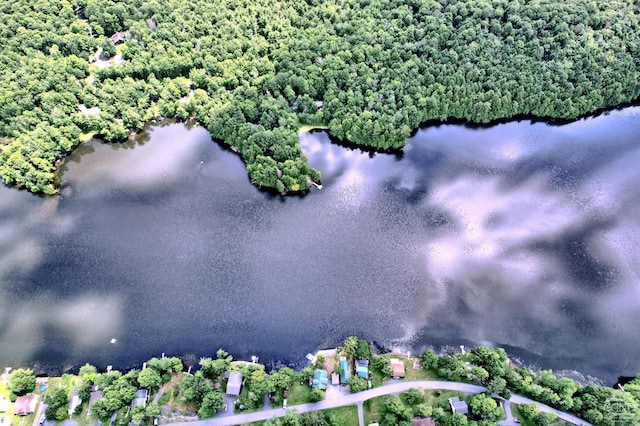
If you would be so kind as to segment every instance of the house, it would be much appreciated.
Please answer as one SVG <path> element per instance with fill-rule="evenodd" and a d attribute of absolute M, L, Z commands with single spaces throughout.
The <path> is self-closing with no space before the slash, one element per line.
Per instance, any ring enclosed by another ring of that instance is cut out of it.
<path fill-rule="evenodd" d="M 25 416 L 29 414 L 34 412 L 38 401 L 38 395 L 27 395 L 18 397 L 15 402 L 13 408 L 13 415 Z"/>
<path fill-rule="evenodd" d="M 339 385 L 339 383 L 340 377 L 338 373 L 332 373 L 331 376 L 331 383 L 334 385 Z"/>
<path fill-rule="evenodd" d="M 436 422 L 430 417 L 422 418 L 415 417 L 411 422 L 412 426 L 436 426 Z"/>
<path fill-rule="evenodd" d="M 327 371 L 325 370 L 316 369 L 314 373 L 314 376 L 312 382 L 312 387 L 317 389 L 326 390 L 328 382 L 328 378 Z"/>
<path fill-rule="evenodd" d="M 69 416 L 73 415 L 77 407 L 81 405 L 82 402 L 79 396 L 79 392 L 78 390 L 74 390 L 71 395 L 69 404 L 68 408 L 68 412 Z"/>
<path fill-rule="evenodd" d="M 226 395 L 236 396 L 240 395 L 243 378 L 241 373 L 235 371 L 229 373 L 226 391 Z"/>
<path fill-rule="evenodd" d="M 3 413 L 8 411 L 9 407 L 9 400 L 5 399 L 5 397 L 1 395 L 0 396 L 0 413 Z"/>
<path fill-rule="evenodd" d="M 358 376 L 367 379 L 368 377 L 368 370 L 369 360 L 367 359 L 357 359 L 356 362 L 356 372 Z"/>
<path fill-rule="evenodd" d="M 117 44 L 122 43 L 126 41 L 126 37 L 124 33 L 120 32 L 116 32 L 111 36 L 111 40 L 113 44 Z"/>
<path fill-rule="evenodd" d="M 78 109 L 81 113 L 82 114 L 86 116 L 97 116 L 99 115 L 101 111 L 99 107 L 95 107 L 89 108 L 87 107 L 83 104 L 78 104 Z"/>
<path fill-rule="evenodd" d="M 344 356 L 340 358 L 340 376 L 341 374 L 340 383 L 344 384 L 348 383 L 349 377 L 349 373 L 348 364 L 346 358 Z"/>
<path fill-rule="evenodd" d="M 94 390 L 96 391 L 92 391 L 90 395 L 89 405 L 91 406 L 92 405 L 99 400 L 103 398 L 103 396 L 104 396 L 102 391 Z"/>
<path fill-rule="evenodd" d="M 91 406 L 103 398 L 103 392 L 101 391 L 95 390 L 91 392 L 89 402 L 89 414 L 91 411 Z"/>
<path fill-rule="evenodd" d="M 405 376 L 405 367 L 404 362 L 400 360 L 395 358 L 391 358 L 390 360 L 390 364 L 392 369 L 392 377 L 395 378 L 404 378 Z"/>
<path fill-rule="evenodd" d="M 467 403 L 465 401 L 461 401 L 458 397 L 453 397 L 449 399 L 449 402 L 451 407 L 452 413 L 470 414 L 469 413 L 469 411 Z"/>
<path fill-rule="evenodd" d="M 131 407 L 132 408 L 139 406 L 145 407 L 148 394 L 148 390 L 144 388 L 142 388 L 137 390 L 136 397 L 133 399 Z"/>

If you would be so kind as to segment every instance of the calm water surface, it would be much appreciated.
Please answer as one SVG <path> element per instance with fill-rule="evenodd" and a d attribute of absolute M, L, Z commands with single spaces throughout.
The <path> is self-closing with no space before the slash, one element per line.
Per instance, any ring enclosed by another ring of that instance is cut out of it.
<path fill-rule="evenodd" d="M 449 124 L 420 130 L 408 143 L 402 155 L 370 154 L 332 144 L 324 133 L 303 134 L 300 141 L 312 164 L 322 172 L 324 188 L 305 197 L 280 197 L 264 193 L 250 184 L 240 158 L 212 142 L 206 131 L 177 124 L 154 128 L 145 139 L 117 146 L 94 141 L 78 149 L 65 164 L 61 197 L 43 198 L 5 187 L 0 188 L 0 364 L 40 363 L 41 368 L 67 368 L 87 362 L 127 367 L 164 352 L 187 357 L 191 364 L 222 346 L 240 358 L 255 353 L 268 362 L 299 362 L 307 352 L 332 345 L 353 333 L 387 347 L 397 346 L 419 350 L 429 345 L 491 344 L 507 346 L 511 352 L 544 368 L 571 368 L 612 381 L 615 376 L 640 372 L 640 279 L 640 108 L 631 108 L 561 126 L 523 121 L 479 129 Z"/>

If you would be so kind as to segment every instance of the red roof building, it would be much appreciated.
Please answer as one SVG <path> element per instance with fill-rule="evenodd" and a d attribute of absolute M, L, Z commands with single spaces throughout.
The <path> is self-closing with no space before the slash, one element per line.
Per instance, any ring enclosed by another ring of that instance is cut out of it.
<path fill-rule="evenodd" d="M 34 412 L 38 401 L 38 395 L 27 395 L 18 397 L 15 402 L 13 408 L 13 415 L 25 416 L 29 414 Z"/>

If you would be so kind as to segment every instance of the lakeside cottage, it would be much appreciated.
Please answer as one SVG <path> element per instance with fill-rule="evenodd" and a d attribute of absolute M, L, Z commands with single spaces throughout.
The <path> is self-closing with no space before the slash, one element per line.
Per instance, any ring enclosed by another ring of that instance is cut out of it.
<path fill-rule="evenodd" d="M 34 412 L 38 401 L 38 395 L 27 395 L 18 397 L 15 402 L 13 408 L 13 414 L 20 416 L 25 416 Z"/>
<path fill-rule="evenodd" d="M 69 416 L 73 415 L 77 407 L 81 405 L 82 402 L 79 396 L 79 392 L 78 390 L 74 390 L 71 395 L 69 404 L 68 408 L 68 412 Z"/>
<path fill-rule="evenodd" d="M 147 402 L 148 390 L 144 388 L 142 388 L 137 391 L 136 396 L 132 402 L 131 408 L 133 408 L 137 406 L 140 406 L 145 407 Z"/>
<path fill-rule="evenodd" d="M 391 358 L 390 361 L 391 366 L 392 370 L 392 377 L 397 379 L 398 378 L 404 378 L 405 376 L 405 366 L 403 361 L 395 358 Z"/>
<path fill-rule="evenodd" d="M 340 384 L 344 384 L 348 383 L 349 377 L 349 372 L 348 365 L 346 357 L 345 358 L 344 356 L 340 358 Z"/>
<path fill-rule="evenodd" d="M 312 382 L 312 387 L 317 389 L 326 390 L 328 382 L 328 375 L 326 370 L 316 369 L 314 372 L 314 376 Z"/>
<path fill-rule="evenodd" d="M 232 396 L 238 396 L 240 395 L 243 378 L 242 373 L 234 371 L 233 372 L 229 372 L 227 385 L 226 390 L 226 394 Z"/>
<path fill-rule="evenodd" d="M 356 372 L 359 377 L 367 379 L 368 377 L 368 370 L 369 360 L 367 359 L 357 359 L 356 362 Z"/>

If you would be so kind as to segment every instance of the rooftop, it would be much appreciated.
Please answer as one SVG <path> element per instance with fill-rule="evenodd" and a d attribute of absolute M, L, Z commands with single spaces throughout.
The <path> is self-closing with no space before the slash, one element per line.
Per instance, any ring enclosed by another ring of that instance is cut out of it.
<path fill-rule="evenodd" d="M 241 373 L 236 371 L 231 371 L 233 372 L 229 372 L 228 381 L 226 391 L 226 395 L 238 396 L 240 393 L 243 378 Z"/>

